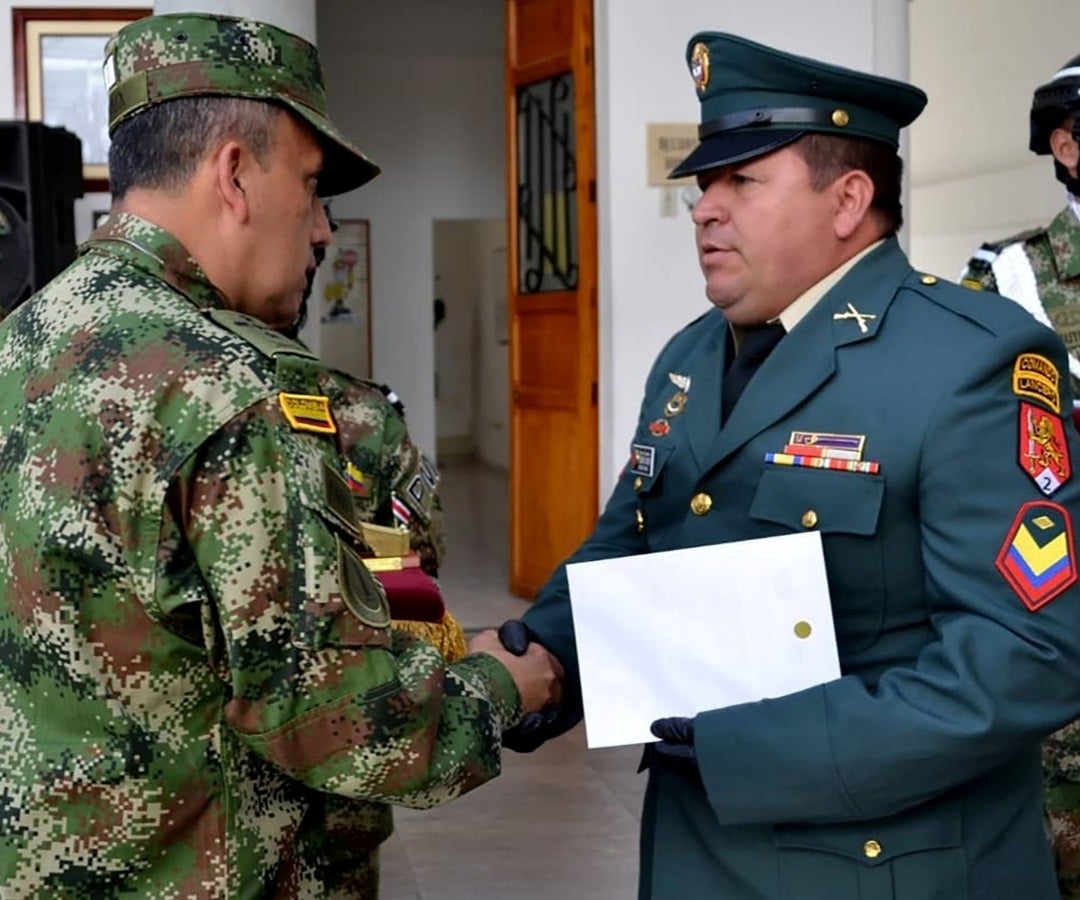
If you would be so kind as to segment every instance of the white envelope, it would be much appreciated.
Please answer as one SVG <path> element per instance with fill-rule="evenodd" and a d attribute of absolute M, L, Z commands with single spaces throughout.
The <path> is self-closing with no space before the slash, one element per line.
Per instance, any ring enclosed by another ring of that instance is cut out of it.
<path fill-rule="evenodd" d="M 698 712 L 783 695 L 838 678 L 840 672 L 820 535 L 817 531 L 573 564 L 567 568 L 583 695 L 587 746 L 593 748 L 655 741 L 648 728 L 655 718 L 692 715 Z"/>

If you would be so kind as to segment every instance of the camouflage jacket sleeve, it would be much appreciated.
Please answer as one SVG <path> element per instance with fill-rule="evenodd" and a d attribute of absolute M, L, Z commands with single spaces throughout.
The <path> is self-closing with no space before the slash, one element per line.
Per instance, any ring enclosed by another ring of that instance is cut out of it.
<path fill-rule="evenodd" d="M 403 417 L 392 409 L 386 417 L 382 453 L 384 470 L 388 475 L 391 495 L 380 516 L 379 524 L 391 524 L 394 520 L 396 507 L 397 521 L 405 523 L 410 531 L 410 546 L 420 557 L 423 568 L 433 576 L 437 575 L 440 562 L 445 554 L 445 537 L 443 511 L 438 489 L 439 475 L 434 465 L 411 440 Z"/>
<path fill-rule="evenodd" d="M 423 568 L 432 576 L 437 576 L 440 562 L 446 550 L 442 507 L 438 491 L 439 476 L 435 467 L 412 441 L 403 416 L 378 386 L 340 373 L 334 373 L 334 412 L 340 426 L 340 443 L 350 472 L 357 510 L 366 521 L 385 526 L 404 523 L 409 529 L 411 547 L 420 557 Z"/>
<path fill-rule="evenodd" d="M 356 555 L 350 529 L 336 517 L 326 478 L 336 451 L 328 437 L 291 431 L 272 399 L 237 416 L 188 462 L 170 485 L 171 524 L 164 542 L 189 547 L 190 563 L 186 575 L 173 565 L 172 585 L 160 599 L 183 603 L 186 593 L 175 585 L 187 579 L 204 581 L 212 600 L 203 617 L 204 640 L 229 697 L 223 719 L 250 749 L 311 788 L 355 798 L 379 800 L 422 808 L 448 800 L 499 774 L 501 733 L 520 718 L 520 698 L 509 674 L 493 657 L 475 654 L 449 666 L 432 646 L 391 630 L 384 596 Z"/>

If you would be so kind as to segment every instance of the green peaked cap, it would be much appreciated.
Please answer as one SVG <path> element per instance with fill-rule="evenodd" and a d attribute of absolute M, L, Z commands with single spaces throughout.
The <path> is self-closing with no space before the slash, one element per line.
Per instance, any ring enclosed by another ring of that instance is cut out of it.
<path fill-rule="evenodd" d="M 316 47 L 300 37 L 268 23 L 215 14 L 179 13 L 142 17 L 117 32 L 106 45 L 104 71 L 109 98 L 109 135 L 120 123 L 154 105 L 181 97 L 202 96 L 233 96 L 277 103 L 291 110 L 314 129 L 325 152 L 319 194 L 329 197 L 359 187 L 379 174 L 379 169 L 339 131 L 329 118 L 321 65 Z"/>
<path fill-rule="evenodd" d="M 690 38 L 685 55 L 701 106 L 698 147 L 670 174 L 673 179 L 753 158 L 775 150 L 810 132 L 871 139 L 898 147 L 900 129 L 911 123 L 921 112 L 927 101 L 926 93 L 913 85 L 787 53 L 729 33 L 701 32 Z"/>

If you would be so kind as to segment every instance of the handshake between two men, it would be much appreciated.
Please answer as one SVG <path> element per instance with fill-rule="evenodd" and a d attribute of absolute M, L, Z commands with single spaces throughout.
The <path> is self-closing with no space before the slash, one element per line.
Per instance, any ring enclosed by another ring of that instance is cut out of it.
<path fill-rule="evenodd" d="M 510 673 L 520 694 L 523 714 L 522 722 L 503 734 L 503 745 L 519 752 L 529 752 L 557 733 L 548 728 L 556 719 L 561 705 L 565 672 L 558 659 L 539 643 L 532 640 L 526 626 L 519 620 L 509 620 L 497 630 L 490 629 L 474 636 L 468 643 L 469 653 L 486 653 L 496 658 Z"/>
<path fill-rule="evenodd" d="M 469 651 L 473 653 L 484 652 L 496 657 L 511 673 L 521 695 L 524 715 L 520 723 L 503 734 L 503 745 L 507 748 L 522 753 L 534 751 L 547 740 L 560 734 L 575 723 L 562 716 L 561 704 L 565 672 L 559 660 L 536 641 L 535 637 L 522 620 L 512 619 L 502 624 L 498 630 L 491 629 L 475 636 L 469 643 Z M 694 744 L 694 719 L 690 717 L 667 717 L 652 722 L 651 731 L 660 740 L 650 749 L 659 760 L 691 777 L 699 777 Z"/>

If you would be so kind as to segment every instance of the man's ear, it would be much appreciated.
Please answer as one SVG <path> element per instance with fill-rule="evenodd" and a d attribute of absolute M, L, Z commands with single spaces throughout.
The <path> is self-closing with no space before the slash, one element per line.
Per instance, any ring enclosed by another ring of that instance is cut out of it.
<path fill-rule="evenodd" d="M 215 182 L 223 206 L 240 222 L 246 221 L 249 215 L 248 201 L 244 188 L 244 182 L 249 153 L 238 141 L 228 141 L 220 146 L 213 157 Z"/>
<path fill-rule="evenodd" d="M 1080 148 L 1073 136 L 1071 127 L 1060 127 L 1053 130 L 1050 135 L 1049 140 L 1050 147 L 1055 159 L 1068 169 L 1075 179 L 1078 175 L 1078 163 L 1080 163 Z"/>
<path fill-rule="evenodd" d="M 836 179 L 830 187 L 834 194 L 836 205 L 834 220 L 834 232 L 839 239 L 844 240 L 852 236 L 869 214 L 874 196 L 874 186 L 870 177 L 866 172 L 857 169 L 848 171 Z"/>

